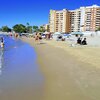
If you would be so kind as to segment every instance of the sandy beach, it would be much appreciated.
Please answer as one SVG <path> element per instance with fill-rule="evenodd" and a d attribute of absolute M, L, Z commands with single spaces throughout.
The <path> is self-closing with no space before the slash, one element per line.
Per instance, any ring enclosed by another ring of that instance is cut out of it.
<path fill-rule="evenodd" d="M 34 42 L 33 38 L 22 38 L 22 40 L 28 43 L 35 48 L 36 52 L 37 52 L 38 58 L 37 60 L 40 66 L 40 69 L 43 74 L 45 78 L 45 86 L 43 100 L 100 100 L 100 52 L 99 54 L 100 48 L 98 47 L 87 47 L 89 46 L 83 47 L 71 47 L 65 42 L 49 41 L 42 41 L 44 42 L 43 44 L 39 44 L 35 43 Z M 42 98 L 40 99 L 42 100 Z"/>

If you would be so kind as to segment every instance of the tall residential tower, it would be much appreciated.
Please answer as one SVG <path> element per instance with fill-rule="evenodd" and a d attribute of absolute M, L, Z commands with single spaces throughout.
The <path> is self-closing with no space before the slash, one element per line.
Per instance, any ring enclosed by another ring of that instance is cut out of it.
<path fill-rule="evenodd" d="M 50 28 L 50 32 L 60 32 L 65 33 L 70 32 L 74 32 L 83 31 L 81 32 L 88 31 L 96 31 L 99 26 L 100 28 L 100 6 L 94 5 L 93 6 L 83 7 L 78 8 L 80 9 L 72 10 L 68 10 L 64 9 L 60 11 L 54 10 L 50 10 L 50 15 L 49 22 Z"/>
<path fill-rule="evenodd" d="M 65 9 L 64 9 L 60 11 L 52 10 L 50 10 L 50 15 L 49 22 L 50 32 L 61 32 L 65 33 L 70 31 L 70 20 L 69 11 Z"/>

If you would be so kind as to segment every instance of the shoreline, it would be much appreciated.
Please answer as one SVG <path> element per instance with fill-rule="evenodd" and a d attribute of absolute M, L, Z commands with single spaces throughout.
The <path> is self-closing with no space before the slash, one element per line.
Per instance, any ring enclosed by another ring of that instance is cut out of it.
<path fill-rule="evenodd" d="M 100 73 L 100 69 L 96 66 L 100 64 L 98 63 L 94 64 L 90 62 L 89 61 L 90 54 L 87 52 L 89 52 L 89 48 L 86 48 L 86 50 L 83 48 L 71 48 L 67 46 L 65 48 L 65 42 L 62 43 L 54 41 L 45 41 L 46 44 L 35 44 L 33 38 L 22 38 L 23 41 L 28 43 L 35 48 L 37 55 L 38 59 L 37 59 L 40 66 L 40 70 L 41 70 L 45 78 L 45 87 L 43 100 L 67 100 L 65 99 L 72 100 L 93 100 L 93 98 L 97 98 L 100 99 L 99 94 L 99 88 L 96 86 L 99 84 L 100 80 L 98 79 L 100 76 L 99 71 Z M 84 51 L 83 55 L 82 53 L 81 55 L 81 50 L 78 55 L 74 53 L 80 50 L 80 49 Z M 83 58 L 87 55 L 84 55 L 84 53 L 89 54 L 89 56 L 84 59 Z M 79 54 L 82 57 L 78 57 Z M 85 61 L 88 59 L 88 60 L 86 63 Z M 73 52 L 71 51 L 74 50 Z M 98 74 L 97 72 L 98 70 Z M 100 85 L 99 86 L 100 88 Z"/>

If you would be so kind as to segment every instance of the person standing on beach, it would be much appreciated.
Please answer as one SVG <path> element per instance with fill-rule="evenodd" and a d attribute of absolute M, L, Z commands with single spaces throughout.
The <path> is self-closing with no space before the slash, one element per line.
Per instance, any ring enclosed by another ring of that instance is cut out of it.
<path fill-rule="evenodd" d="M 35 41 L 38 41 L 39 37 L 38 38 L 38 33 L 36 33 L 35 36 Z"/>
<path fill-rule="evenodd" d="M 39 42 L 41 43 L 42 38 L 41 33 L 38 33 Z"/>
<path fill-rule="evenodd" d="M 15 38 L 18 38 L 19 34 L 18 36 L 18 33 L 16 33 L 14 34 Z"/>

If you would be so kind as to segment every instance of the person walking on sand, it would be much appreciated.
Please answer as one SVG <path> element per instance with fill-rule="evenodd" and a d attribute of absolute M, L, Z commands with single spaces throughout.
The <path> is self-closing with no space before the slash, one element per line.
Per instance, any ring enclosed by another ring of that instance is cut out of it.
<path fill-rule="evenodd" d="M 39 40 L 38 33 L 36 33 L 35 36 L 35 42 Z"/>
<path fill-rule="evenodd" d="M 42 43 L 41 41 L 42 39 L 41 33 L 38 33 L 39 42 Z"/>

